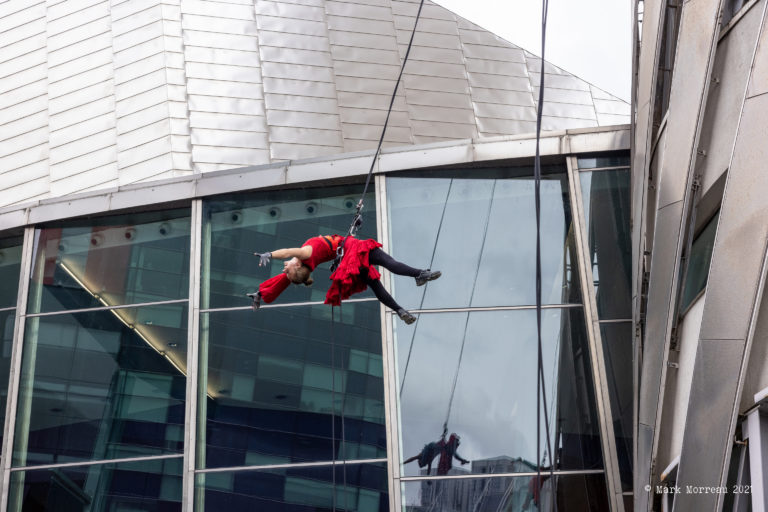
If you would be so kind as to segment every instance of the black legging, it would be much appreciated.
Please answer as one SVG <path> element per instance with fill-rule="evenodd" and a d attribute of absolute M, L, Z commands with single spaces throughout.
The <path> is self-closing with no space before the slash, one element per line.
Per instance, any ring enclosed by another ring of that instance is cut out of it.
<path fill-rule="evenodd" d="M 421 271 L 396 260 L 379 248 L 369 251 L 369 263 L 373 265 L 378 265 L 382 266 L 394 274 L 413 277 L 417 277 Z M 385 289 L 378 279 L 370 279 L 365 269 L 361 267 L 361 275 L 364 281 L 372 290 L 379 301 L 394 311 L 398 311 L 401 307 Z"/>

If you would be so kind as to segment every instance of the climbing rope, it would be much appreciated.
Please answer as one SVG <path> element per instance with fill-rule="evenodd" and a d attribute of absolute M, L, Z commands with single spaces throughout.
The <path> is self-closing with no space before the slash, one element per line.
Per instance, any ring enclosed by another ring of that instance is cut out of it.
<path fill-rule="evenodd" d="M 540 438 L 541 406 L 543 402 L 546 442 L 546 452 L 549 456 L 550 466 L 550 480 L 553 493 L 550 499 L 550 510 L 554 500 L 554 472 L 555 460 L 552 456 L 549 427 L 549 418 L 546 404 L 547 404 L 543 362 L 541 312 L 541 242 L 540 238 L 541 230 L 540 184 L 541 178 L 540 142 L 544 95 L 545 61 L 546 26 L 547 20 L 548 0 L 542 0 L 541 64 L 540 72 L 539 93 L 537 108 L 535 160 L 534 167 L 536 224 L 536 309 L 538 354 L 537 401 L 537 423 L 536 427 L 537 445 L 537 479 L 536 483 L 541 489 L 541 445 Z"/>
<path fill-rule="evenodd" d="M 331 273 L 337 268 L 343 258 L 345 241 L 350 237 L 354 237 L 358 229 L 362 223 L 362 210 L 364 206 L 364 198 L 369 186 L 375 165 L 381 149 L 390 117 L 391 113 L 404 70 L 407 63 L 422 10 L 425 0 L 421 0 L 419 6 L 408 45 L 395 85 L 391 98 L 376 150 L 373 156 L 362 194 L 356 206 L 356 210 L 349 228 L 346 235 L 338 247 L 336 257 L 331 267 Z"/>

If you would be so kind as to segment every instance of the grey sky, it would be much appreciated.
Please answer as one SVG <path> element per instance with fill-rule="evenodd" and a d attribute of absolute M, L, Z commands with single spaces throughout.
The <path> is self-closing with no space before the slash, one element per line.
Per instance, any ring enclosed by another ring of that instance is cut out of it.
<path fill-rule="evenodd" d="M 630 0 L 549 0 L 547 29 L 546 60 L 626 101 L 630 101 L 631 73 L 632 8 Z M 537 55 L 541 55 L 541 1 L 525 0 L 433 0 L 439 4 L 470 21 Z"/>

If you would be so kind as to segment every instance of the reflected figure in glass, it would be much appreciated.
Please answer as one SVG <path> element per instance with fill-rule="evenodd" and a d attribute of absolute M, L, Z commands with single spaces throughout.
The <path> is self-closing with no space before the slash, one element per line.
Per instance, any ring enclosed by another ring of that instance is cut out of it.
<path fill-rule="evenodd" d="M 291 283 L 310 286 L 314 281 L 310 273 L 320 264 L 334 260 L 331 277 L 332 282 L 325 299 L 325 303 L 337 306 L 352 295 L 363 291 L 370 286 L 379 301 L 397 313 L 406 324 L 412 324 L 416 318 L 400 306 L 384 288 L 380 281 L 381 275 L 373 265 L 381 265 L 397 275 L 414 277 L 417 287 L 440 277 L 442 272 L 425 269 L 417 269 L 395 260 L 379 248 L 383 245 L 372 239 L 360 240 L 353 237 L 343 237 L 339 235 L 324 235 L 310 238 L 299 248 L 286 248 L 264 253 L 253 253 L 259 257 L 259 266 L 268 266 L 272 257 L 286 260 L 282 273 L 262 282 L 257 293 L 248 295 L 253 298 L 253 308 L 258 309 L 262 300 L 267 303 L 273 302 Z"/>
<path fill-rule="evenodd" d="M 452 460 L 455 458 L 460 461 L 462 465 L 468 464 L 470 461 L 461 457 L 457 451 L 460 441 L 460 437 L 453 432 L 446 441 L 446 433 L 444 432 L 440 439 L 436 442 L 427 443 L 422 449 L 420 453 L 405 460 L 404 465 L 417 460 L 420 468 L 427 467 L 427 475 L 431 474 L 432 461 L 439 455 L 439 459 L 437 471 L 438 476 L 447 475 L 452 466 Z"/>

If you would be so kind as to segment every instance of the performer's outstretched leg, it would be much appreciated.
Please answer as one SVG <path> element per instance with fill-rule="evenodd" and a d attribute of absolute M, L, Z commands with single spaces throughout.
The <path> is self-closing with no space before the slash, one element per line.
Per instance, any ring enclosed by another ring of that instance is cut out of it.
<path fill-rule="evenodd" d="M 380 265 L 397 275 L 409 276 L 415 278 L 418 287 L 429 281 L 439 278 L 441 275 L 441 271 L 432 271 L 429 269 L 420 270 L 398 261 L 379 248 L 370 251 L 369 256 L 369 262 L 374 265 Z"/>
<path fill-rule="evenodd" d="M 406 310 L 401 307 L 385 289 L 379 279 L 370 279 L 365 272 L 366 268 L 361 268 L 361 276 L 366 284 L 370 287 L 379 301 L 397 313 L 400 318 L 407 324 L 415 322 L 416 318 Z"/>

